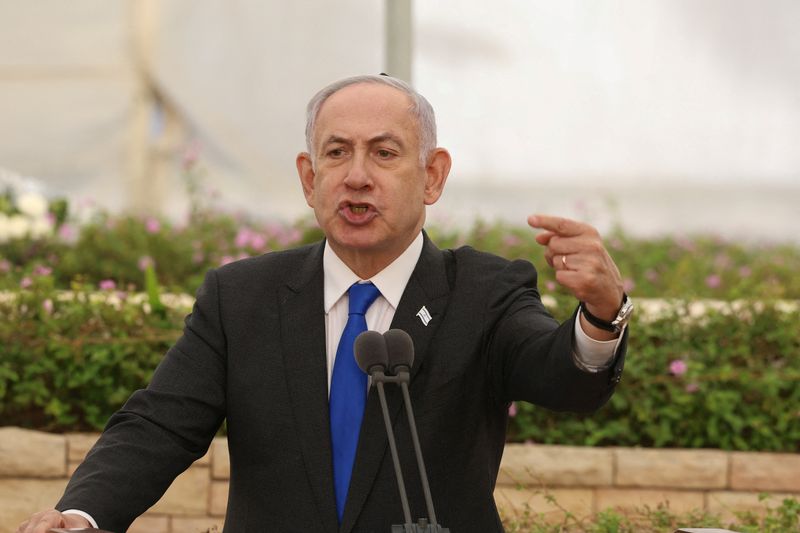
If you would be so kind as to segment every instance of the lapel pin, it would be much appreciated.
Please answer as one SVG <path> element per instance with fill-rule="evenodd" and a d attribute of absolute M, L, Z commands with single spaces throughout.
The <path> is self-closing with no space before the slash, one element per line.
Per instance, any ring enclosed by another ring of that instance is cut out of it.
<path fill-rule="evenodd" d="M 421 309 L 417 312 L 416 316 L 418 316 L 422 322 L 424 326 L 428 325 L 432 318 L 432 317 L 426 307 L 423 305 Z"/>

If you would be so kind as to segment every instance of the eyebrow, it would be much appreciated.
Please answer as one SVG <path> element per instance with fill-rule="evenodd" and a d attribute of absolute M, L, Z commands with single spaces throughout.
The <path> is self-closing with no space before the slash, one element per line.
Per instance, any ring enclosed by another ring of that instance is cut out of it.
<path fill-rule="evenodd" d="M 371 138 L 366 142 L 370 145 L 374 145 L 374 144 L 388 141 L 397 145 L 401 148 L 405 146 L 400 138 L 393 134 L 387 132 L 375 136 Z M 332 144 L 341 144 L 352 145 L 353 143 L 352 139 L 335 135 L 330 135 L 322 145 L 323 147 Z"/>

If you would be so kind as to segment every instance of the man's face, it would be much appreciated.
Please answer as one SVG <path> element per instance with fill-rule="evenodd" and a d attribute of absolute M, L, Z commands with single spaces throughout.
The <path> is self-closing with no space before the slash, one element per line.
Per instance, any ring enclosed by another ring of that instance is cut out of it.
<path fill-rule="evenodd" d="M 299 154 L 297 164 L 305 196 L 334 251 L 353 269 L 350 258 L 357 262 L 370 261 L 383 268 L 403 251 L 420 231 L 425 219 L 425 206 L 434 203 L 440 195 L 449 166 L 449 155 L 443 178 L 433 164 L 420 164 L 418 127 L 415 118 L 410 112 L 411 101 L 405 94 L 391 87 L 377 84 L 359 84 L 346 87 L 335 93 L 326 100 L 318 113 L 313 141 L 314 167 L 308 154 Z M 432 159 L 441 159 L 443 150 L 438 150 Z"/>

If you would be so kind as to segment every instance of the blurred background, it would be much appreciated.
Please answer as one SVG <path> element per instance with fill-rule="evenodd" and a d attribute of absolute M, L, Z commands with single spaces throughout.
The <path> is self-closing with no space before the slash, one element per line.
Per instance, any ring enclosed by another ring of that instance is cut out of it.
<path fill-rule="evenodd" d="M 0 187 L 37 188 L 49 196 L 66 196 L 72 203 L 181 219 L 187 212 L 186 162 L 201 168 L 204 190 L 225 207 L 268 219 L 291 220 L 308 214 L 294 170 L 294 156 L 304 148 L 305 103 L 323 85 L 344 76 L 385 71 L 412 82 L 432 103 L 438 114 L 439 144 L 451 150 L 455 164 L 444 196 L 429 215 L 437 223 L 502 220 L 522 224 L 528 212 L 545 212 L 584 219 L 605 230 L 617 224 L 634 236 L 705 233 L 754 241 L 800 241 L 800 35 L 800 4 L 795 0 L 646 0 L 612 1 L 342 0 L 335 2 L 256 0 L 38 0 L 34 2 L 0 0 Z"/>

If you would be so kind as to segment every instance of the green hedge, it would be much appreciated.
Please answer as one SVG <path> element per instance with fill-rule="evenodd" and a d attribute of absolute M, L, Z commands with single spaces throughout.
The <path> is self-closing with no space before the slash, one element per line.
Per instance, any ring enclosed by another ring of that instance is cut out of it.
<path fill-rule="evenodd" d="M 800 330 L 800 311 L 785 312 L 768 305 L 752 304 L 734 313 L 731 306 L 724 312 L 711 312 L 701 318 L 690 318 L 688 306 L 679 306 L 672 312 L 655 320 L 645 320 L 640 312 L 633 321 L 623 380 L 607 405 L 592 415 L 554 413 L 526 404 L 513 406 L 509 435 L 511 440 L 559 444 L 702 448 L 796 452 L 800 451 Z"/>
<path fill-rule="evenodd" d="M 510 440 L 565 444 L 711 448 L 800 452 L 800 311 L 784 312 L 768 306 L 751 306 L 734 315 L 715 311 L 700 319 L 688 319 L 688 311 L 678 306 L 677 311 L 652 321 L 641 312 L 634 318 L 624 379 L 608 405 L 590 416 L 554 413 L 525 404 L 513 406 L 509 432 Z M 78 286 L 71 300 L 54 290 L 51 276 L 38 276 L 32 286 L 0 301 L 0 315 L 10 318 L 0 322 L 0 418 L 3 424 L 57 431 L 101 429 L 109 415 L 136 389 L 145 385 L 164 352 L 179 337 L 182 319 L 188 309 L 159 309 L 152 298 L 137 302 L 134 295 L 112 290 L 92 293 Z M 573 302 L 563 297 L 553 311 L 562 318 L 572 310 Z"/>

